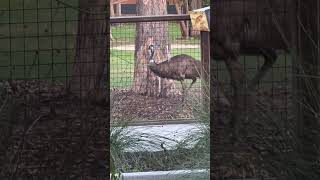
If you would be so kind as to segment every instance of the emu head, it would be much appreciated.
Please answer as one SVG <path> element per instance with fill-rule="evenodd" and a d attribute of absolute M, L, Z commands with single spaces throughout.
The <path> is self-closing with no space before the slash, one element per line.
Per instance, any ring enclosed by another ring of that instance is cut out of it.
<path fill-rule="evenodd" d="M 148 50 L 148 55 L 149 57 L 148 56 L 149 63 L 155 63 L 154 56 L 154 45 L 149 45 Z"/>

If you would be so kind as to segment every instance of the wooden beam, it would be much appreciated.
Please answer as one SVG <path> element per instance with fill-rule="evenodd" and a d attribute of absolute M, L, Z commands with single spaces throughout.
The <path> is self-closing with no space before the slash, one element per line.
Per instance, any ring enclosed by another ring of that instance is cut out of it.
<path fill-rule="evenodd" d="M 160 16 L 133 16 L 115 17 L 111 17 L 110 19 L 110 23 L 128 23 L 133 22 L 131 23 L 138 22 L 145 22 L 162 21 L 177 21 L 186 20 L 190 20 L 190 16 L 188 15 L 162 15 Z"/>

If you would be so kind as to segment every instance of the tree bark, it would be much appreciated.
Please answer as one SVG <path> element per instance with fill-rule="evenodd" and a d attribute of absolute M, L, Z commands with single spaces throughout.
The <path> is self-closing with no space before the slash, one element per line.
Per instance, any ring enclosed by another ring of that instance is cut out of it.
<path fill-rule="evenodd" d="M 111 0 L 109 1 L 110 9 L 110 17 L 114 17 L 115 15 L 114 11 L 113 0 Z M 112 35 L 111 28 L 110 31 L 110 40 L 113 41 L 114 41 L 114 39 Z"/>
<path fill-rule="evenodd" d="M 72 78 L 69 84 L 68 90 L 72 93 L 83 99 L 84 98 L 89 98 L 94 101 L 99 101 L 105 97 L 103 89 L 103 74 L 105 63 L 107 57 L 106 50 L 106 42 L 107 40 L 105 32 L 106 32 L 106 16 L 104 12 L 106 4 L 105 5 L 105 0 L 79 0 L 79 8 L 83 10 L 79 12 L 79 20 L 77 38 L 76 53 L 75 60 L 73 65 L 72 74 Z"/>
<path fill-rule="evenodd" d="M 110 5 L 110 17 L 114 17 L 115 15 L 114 9 L 113 0 L 111 0 L 109 1 Z"/>
<path fill-rule="evenodd" d="M 155 75 L 147 68 L 148 60 L 148 56 L 147 49 L 150 44 L 155 45 L 155 61 L 159 63 L 160 61 L 167 60 L 170 56 L 171 46 L 169 41 L 168 22 L 142 22 L 137 24 L 136 28 L 135 61 L 134 76 L 133 91 L 142 94 L 150 96 L 157 96 L 166 97 L 177 93 L 174 81 L 160 78 Z M 163 15 L 167 14 L 167 9 L 166 0 L 160 0 L 156 1 L 150 0 L 139 0 L 137 5 L 137 9 L 138 15 Z"/>
<path fill-rule="evenodd" d="M 116 4 L 116 12 L 117 16 L 122 16 L 121 9 L 121 3 L 120 2 Z"/>

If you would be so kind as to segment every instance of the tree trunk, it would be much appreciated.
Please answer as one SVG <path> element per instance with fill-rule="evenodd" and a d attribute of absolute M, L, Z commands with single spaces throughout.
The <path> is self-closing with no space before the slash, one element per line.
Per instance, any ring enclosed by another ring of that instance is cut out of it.
<path fill-rule="evenodd" d="M 184 39 L 188 37 L 188 30 L 185 22 L 183 21 L 178 22 L 180 23 L 180 27 L 182 38 L 184 38 Z M 175 0 L 175 6 L 177 13 L 178 14 L 182 14 L 182 4 L 184 3 L 179 0 Z"/>
<path fill-rule="evenodd" d="M 110 17 L 114 17 L 115 16 L 113 2 L 112 0 L 108 1 L 111 3 L 109 3 L 110 7 Z M 114 41 L 114 39 L 112 35 L 111 28 L 110 31 L 110 40 L 113 41 Z"/>
<path fill-rule="evenodd" d="M 79 20 L 77 38 L 76 53 L 75 60 L 73 65 L 71 82 L 69 84 L 69 92 L 73 93 L 81 98 L 89 98 L 92 100 L 102 100 L 104 91 L 103 90 L 103 74 L 105 62 L 107 57 L 106 54 L 106 43 L 107 39 L 105 34 L 106 28 L 106 15 L 104 14 L 105 6 L 105 0 L 79 0 L 79 8 L 85 11 L 79 11 Z"/>
<path fill-rule="evenodd" d="M 114 17 L 115 15 L 113 1 L 112 0 L 108 1 L 110 2 L 110 17 Z"/>
<path fill-rule="evenodd" d="M 116 6 L 116 14 L 118 17 L 122 15 L 121 10 L 121 3 L 117 3 Z"/>
<path fill-rule="evenodd" d="M 174 81 L 160 78 L 155 75 L 147 68 L 148 58 L 147 48 L 151 44 L 155 45 L 155 61 L 159 63 L 160 62 L 169 58 L 170 58 L 170 54 L 171 48 L 169 40 L 168 27 L 168 22 L 142 22 L 137 24 L 136 28 L 135 61 L 134 76 L 133 91 L 142 94 L 150 96 L 159 96 L 166 97 L 171 95 L 176 94 L 175 84 Z M 156 1 L 150 0 L 139 0 L 137 5 L 137 9 L 138 15 L 163 15 L 167 14 L 167 9 L 166 0 L 160 0 Z"/>

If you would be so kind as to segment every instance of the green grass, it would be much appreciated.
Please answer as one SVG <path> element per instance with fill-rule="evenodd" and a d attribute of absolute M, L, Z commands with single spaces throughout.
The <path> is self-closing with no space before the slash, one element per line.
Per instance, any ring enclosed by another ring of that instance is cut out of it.
<path fill-rule="evenodd" d="M 114 39 L 114 42 L 111 43 L 115 44 L 122 43 L 127 43 L 134 44 L 135 38 L 136 29 L 136 25 L 135 24 L 131 24 L 119 25 L 118 23 L 118 26 L 111 26 L 111 32 Z M 179 23 L 175 22 L 170 22 L 168 26 L 168 29 L 169 37 L 171 41 L 171 43 L 193 44 L 198 43 L 199 39 L 200 38 L 196 37 L 188 39 L 181 39 L 181 34 L 180 27 Z"/>

